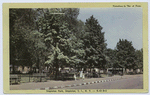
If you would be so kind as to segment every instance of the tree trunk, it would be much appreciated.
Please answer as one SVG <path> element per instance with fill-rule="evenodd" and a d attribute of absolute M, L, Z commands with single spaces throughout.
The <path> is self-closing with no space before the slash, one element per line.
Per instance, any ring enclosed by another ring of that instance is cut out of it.
<path fill-rule="evenodd" d="M 56 69 L 55 78 L 57 81 L 58 77 L 59 67 L 57 63 L 56 65 Z"/>
<path fill-rule="evenodd" d="M 127 74 L 127 69 L 125 67 L 125 71 L 124 74 Z"/>
<path fill-rule="evenodd" d="M 41 64 L 39 60 L 39 73 L 42 73 Z"/>
<path fill-rule="evenodd" d="M 15 73 L 15 64 L 12 64 L 13 71 L 11 72 L 14 73 Z"/>
<path fill-rule="evenodd" d="M 57 81 L 58 76 L 57 78 L 59 69 L 58 60 L 58 59 L 55 60 L 56 64 L 55 62 L 56 66 L 55 64 L 56 68 L 55 80 L 56 79 Z"/>
<path fill-rule="evenodd" d="M 41 63 L 38 55 L 38 61 L 39 69 L 38 67 L 39 73 L 42 73 Z"/>
<path fill-rule="evenodd" d="M 57 81 L 58 77 L 58 68 L 56 66 L 56 71 L 55 78 Z"/>

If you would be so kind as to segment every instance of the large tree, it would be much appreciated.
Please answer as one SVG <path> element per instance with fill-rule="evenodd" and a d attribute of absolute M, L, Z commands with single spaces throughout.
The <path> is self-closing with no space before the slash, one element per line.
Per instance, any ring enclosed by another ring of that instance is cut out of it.
<path fill-rule="evenodd" d="M 35 55 L 40 55 L 44 52 L 41 53 L 41 46 L 44 50 L 45 49 L 44 42 L 43 44 L 42 34 L 40 34 L 37 30 L 35 21 L 37 20 L 38 14 L 39 13 L 38 10 L 34 9 L 10 9 L 9 15 L 10 19 L 10 53 L 10 64 L 12 64 L 13 66 L 13 71 L 15 71 L 14 69 L 14 65 L 18 65 L 27 66 L 33 67 L 31 66 L 35 63 L 40 64 L 43 62 L 39 62 L 39 57 Z M 40 67 L 39 65 L 38 67 Z"/>
<path fill-rule="evenodd" d="M 26 41 L 24 39 L 25 37 L 24 36 L 26 33 L 25 29 L 29 28 L 28 29 L 28 30 L 31 29 L 29 30 L 33 29 L 32 27 L 33 23 L 33 19 L 32 16 L 29 16 L 32 14 L 32 10 L 30 9 L 10 9 L 9 15 L 10 25 L 9 23 L 10 33 L 9 31 L 10 35 L 10 64 L 13 65 L 13 71 L 15 71 L 14 69 L 14 65 L 23 64 L 24 62 L 26 63 L 30 63 L 31 60 L 29 59 L 28 61 L 28 58 L 30 58 L 29 52 L 27 50 L 27 46 L 25 45 Z M 29 20 L 31 22 L 31 23 L 30 22 L 29 24 Z M 31 24 L 31 26 L 30 28 L 30 24 Z"/>
<path fill-rule="evenodd" d="M 73 64 L 70 64 L 76 62 L 77 60 L 79 61 L 76 55 L 78 53 L 76 49 L 77 49 L 75 45 L 72 44 L 76 38 L 75 37 L 69 29 L 69 25 L 65 19 L 65 15 L 64 14 L 60 14 L 58 13 L 63 13 L 62 9 L 52 8 L 54 9 L 45 9 L 43 10 L 44 14 L 44 16 L 40 18 L 37 22 L 37 24 L 39 28 L 38 30 L 44 35 L 45 43 L 47 47 L 49 52 L 48 59 L 45 63 L 50 65 L 53 69 L 55 72 L 55 77 L 57 80 L 58 71 L 60 67 L 73 66 Z"/>
<path fill-rule="evenodd" d="M 88 19 L 86 20 L 85 25 L 85 32 L 83 38 L 84 36 L 84 47 L 86 54 L 85 60 L 86 60 L 87 65 L 89 68 L 93 67 L 104 68 L 106 63 L 104 51 L 106 47 L 106 45 L 104 37 L 104 32 L 102 32 L 102 28 L 98 22 L 98 20 L 93 17 L 93 15 Z"/>
<path fill-rule="evenodd" d="M 117 61 L 118 67 L 119 65 L 125 68 L 126 69 L 135 69 L 136 64 L 135 63 L 135 50 L 132 44 L 133 43 L 129 41 L 125 39 L 126 40 L 122 39 L 123 40 L 119 39 L 119 43 L 118 41 L 116 48 L 117 52 L 116 56 L 117 58 L 118 63 Z"/>

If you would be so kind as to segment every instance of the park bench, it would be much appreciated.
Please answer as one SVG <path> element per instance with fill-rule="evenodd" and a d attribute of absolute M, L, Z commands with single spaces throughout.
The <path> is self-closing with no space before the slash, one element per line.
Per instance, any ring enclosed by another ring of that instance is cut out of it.
<path fill-rule="evenodd" d="M 46 74 L 44 73 L 36 73 L 38 74 L 33 74 L 32 78 L 33 77 L 34 77 L 34 81 L 37 82 L 37 79 L 40 78 L 40 82 L 42 82 L 42 78 L 46 78 Z"/>
<path fill-rule="evenodd" d="M 16 74 L 11 74 L 10 77 L 10 84 L 12 84 L 12 82 L 17 83 L 21 82 L 20 81 L 20 77 Z"/>

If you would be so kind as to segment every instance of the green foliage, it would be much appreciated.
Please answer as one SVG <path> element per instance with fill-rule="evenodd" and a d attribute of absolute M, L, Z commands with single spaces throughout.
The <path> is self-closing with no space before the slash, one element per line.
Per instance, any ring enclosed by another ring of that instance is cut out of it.
<path fill-rule="evenodd" d="M 106 47 L 106 46 L 104 38 L 104 33 L 100 30 L 102 30 L 102 28 L 98 22 L 97 19 L 95 19 L 92 15 L 90 18 L 86 20 L 85 25 L 85 32 L 83 38 L 84 36 L 84 47 L 86 54 L 86 55 L 85 59 L 88 66 L 89 68 L 90 66 L 90 68 L 94 66 L 94 67 L 96 66 L 100 68 L 105 68 L 106 61 L 104 51 Z"/>
<path fill-rule="evenodd" d="M 78 22 L 77 18 L 79 14 L 79 8 L 64 8 L 60 10 L 65 13 L 64 21 L 65 19 L 66 21 L 67 22 L 69 26 L 68 25 L 69 30 L 70 30 L 75 33 L 78 32 L 76 30 L 78 26 Z"/>
<path fill-rule="evenodd" d="M 76 58 L 71 56 L 76 56 L 74 55 L 78 52 L 75 50 L 74 50 L 72 42 L 73 42 L 72 40 L 74 36 L 70 34 L 72 33 L 71 32 L 68 27 L 69 27 L 68 23 L 64 20 L 62 19 L 65 19 L 65 15 L 61 14 L 63 15 L 54 14 L 52 13 L 62 12 L 62 9 L 45 9 L 44 12 L 44 18 L 45 19 L 41 18 L 37 21 L 40 32 L 44 34 L 44 40 L 46 45 L 48 49 L 51 49 L 49 53 L 48 59 L 45 63 L 50 65 L 52 67 L 56 68 L 58 70 L 59 67 L 71 66 L 73 64 L 69 64 L 76 62 Z"/>
<path fill-rule="evenodd" d="M 143 69 L 143 59 L 142 50 L 135 50 L 133 46 L 132 47 L 132 42 L 125 40 L 119 40 L 116 46 L 116 49 L 106 49 L 106 41 L 104 37 L 104 32 L 102 32 L 102 27 L 99 23 L 97 19 L 92 16 L 87 19 L 85 23 L 77 19 L 79 12 L 79 8 L 57 8 L 43 9 L 37 8 L 39 9 L 10 9 L 10 48 L 10 60 L 11 58 L 10 64 L 17 65 L 26 65 L 31 67 L 33 66 L 39 68 L 41 72 L 43 64 L 50 66 L 53 71 L 56 71 L 56 76 L 59 67 L 72 67 L 81 69 L 82 68 L 93 68 L 97 67 L 98 68 L 103 69 L 111 67 L 122 67 L 130 69 L 132 68 L 136 69 L 137 68 Z"/>
<path fill-rule="evenodd" d="M 121 38 L 117 44 L 116 49 L 117 47 L 117 54 L 116 55 L 118 63 L 119 64 L 123 66 L 125 68 L 131 69 L 131 68 L 135 67 L 135 50 L 133 46 L 132 47 L 132 42 L 125 40 L 127 39 L 123 40 L 123 38 L 121 41 Z"/>
<path fill-rule="evenodd" d="M 136 67 L 134 68 L 138 69 L 142 69 L 143 71 L 143 49 L 139 50 L 137 50 L 135 51 L 136 59 L 135 57 L 136 63 Z"/>
<path fill-rule="evenodd" d="M 114 65 L 118 65 L 115 63 L 117 63 L 116 54 L 116 50 L 110 49 L 110 48 L 106 50 L 105 55 L 106 53 L 107 66 L 107 67 L 112 68 L 113 67 L 117 67 Z"/>
<path fill-rule="evenodd" d="M 14 68 L 14 65 L 24 65 L 32 67 L 32 64 L 37 63 L 37 64 L 41 64 L 43 62 L 39 62 L 39 56 L 43 56 L 44 51 L 43 53 L 41 50 L 44 50 L 46 48 L 44 42 L 43 44 L 42 34 L 37 31 L 36 30 L 36 25 L 35 23 L 37 15 L 38 17 L 37 10 L 33 9 L 10 9 L 10 43 L 10 60 L 11 58 L 10 64 L 12 64 Z M 40 57 L 42 61 L 42 59 L 44 58 Z"/>

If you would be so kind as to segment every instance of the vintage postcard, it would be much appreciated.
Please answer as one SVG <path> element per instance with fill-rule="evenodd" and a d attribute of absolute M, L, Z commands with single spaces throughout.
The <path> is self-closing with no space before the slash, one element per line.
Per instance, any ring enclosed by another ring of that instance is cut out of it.
<path fill-rule="evenodd" d="M 4 83 L 3 88 L 4 93 L 44 93 L 48 94 L 55 93 L 53 94 L 64 93 L 148 93 L 148 3 L 138 2 L 123 2 L 121 3 L 4 3 L 3 6 L 3 79 Z"/>

